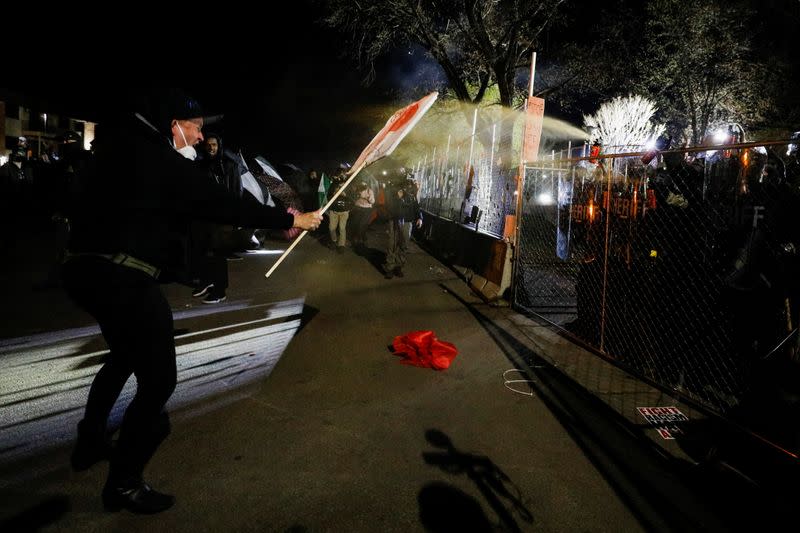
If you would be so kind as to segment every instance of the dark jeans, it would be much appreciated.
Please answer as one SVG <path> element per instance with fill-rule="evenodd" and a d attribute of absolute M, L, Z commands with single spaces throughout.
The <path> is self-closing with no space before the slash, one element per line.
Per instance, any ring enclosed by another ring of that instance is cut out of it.
<path fill-rule="evenodd" d="M 366 245 L 366 234 L 373 212 L 373 207 L 366 208 L 355 206 L 350 213 L 350 227 L 352 230 L 352 235 L 351 240 L 354 245 L 362 246 Z"/>
<path fill-rule="evenodd" d="M 387 247 L 385 264 L 383 266 L 385 271 L 390 271 L 396 268 L 401 268 L 405 265 L 408 249 L 408 244 L 412 229 L 412 223 L 392 218 L 389 222 L 388 231 L 389 239 Z"/>
<path fill-rule="evenodd" d="M 137 391 L 124 416 L 117 445 L 111 459 L 108 483 L 121 483 L 141 477 L 144 467 L 159 445 L 169 433 L 169 420 L 163 408 L 176 387 L 176 356 L 174 340 L 172 311 L 156 280 L 141 271 L 115 264 L 101 257 L 81 256 L 67 261 L 63 268 L 63 284 L 69 296 L 96 319 L 110 350 L 110 354 L 92 383 L 82 424 L 84 428 L 104 429 L 111 410 L 126 382 L 132 374 L 136 376 Z"/>

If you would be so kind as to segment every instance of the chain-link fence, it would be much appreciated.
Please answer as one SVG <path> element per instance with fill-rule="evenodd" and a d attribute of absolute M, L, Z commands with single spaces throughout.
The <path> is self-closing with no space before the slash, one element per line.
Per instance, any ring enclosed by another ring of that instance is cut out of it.
<path fill-rule="evenodd" d="M 680 394 L 791 449 L 800 450 L 800 333 L 800 165 L 797 146 L 780 141 L 691 148 L 647 154 L 638 147 L 605 147 L 606 155 L 592 157 L 588 145 L 539 150 L 539 162 L 525 167 L 518 215 L 516 194 L 521 132 L 520 121 L 492 121 L 487 115 L 477 133 L 454 132 L 415 163 L 413 171 L 420 184 L 420 205 L 429 213 L 498 238 L 512 235 L 516 217 L 519 228 L 514 261 L 513 304 L 516 309 L 545 319 L 575 339 L 597 350 L 634 375 Z"/>
<path fill-rule="evenodd" d="M 539 315 L 610 357 L 635 374 L 682 393 L 725 415 L 742 410 L 761 413 L 746 422 L 759 425 L 767 418 L 790 416 L 796 421 L 800 395 L 800 336 L 797 329 L 800 298 L 800 168 L 797 152 L 778 142 L 670 151 L 648 161 L 644 153 L 544 161 L 526 169 L 514 283 L 514 304 L 520 309 Z M 797 444 L 797 423 L 785 421 L 781 427 L 791 427 L 792 436 L 783 436 Z"/>

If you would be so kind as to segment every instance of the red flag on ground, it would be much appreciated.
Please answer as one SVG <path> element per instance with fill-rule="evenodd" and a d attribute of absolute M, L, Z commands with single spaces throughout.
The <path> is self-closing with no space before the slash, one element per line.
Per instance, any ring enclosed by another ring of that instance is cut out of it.
<path fill-rule="evenodd" d="M 432 330 L 414 331 L 395 337 L 392 346 L 395 354 L 404 358 L 400 363 L 439 370 L 443 370 L 448 368 L 458 352 L 455 346 L 451 343 L 438 340 Z"/>
<path fill-rule="evenodd" d="M 366 166 L 391 153 L 405 136 L 416 124 L 432 105 L 438 97 L 438 92 L 432 92 L 421 99 L 395 112 L 382 129 L 362 152 L 351 168 L 358 169 L 362 166 Z"/>

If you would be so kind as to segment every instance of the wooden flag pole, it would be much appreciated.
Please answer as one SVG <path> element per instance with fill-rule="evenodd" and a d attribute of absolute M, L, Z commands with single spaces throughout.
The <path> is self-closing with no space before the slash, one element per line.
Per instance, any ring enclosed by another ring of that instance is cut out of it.
<path fill-rule="evenodd" d="M 434 91 L 421 99 L 395 112 L 389 120 L 361 153 L 356 161 L 356 167 L 350 176 L 339 188 L 327 204 L 318 211 L 320 215 L 324 214 L 338 197 L 348 186 L 364 167 L 385 156 L 390 155 L 400 142 L 410 131 L 435 101 L 438 96 L 438 92 Z M 303 231 L 267 272 L 264 277 L 269 277 L 297 245 L 308 231 Z"/>
<path fill-rule="evenodd" d="M 291 252 L 308 232 L 308 230 L 303 230 L 298 236 L 265 274 L 265 278 L 268 278 Z M 321 215 L 327 211 L 340 194 L 342 194 L 347 187 L 363 168 L 366 165 L 362 163 L 362 165 L 356 169 L 343 185 L 338 190 L 322 209 L 319 210 Z"/>

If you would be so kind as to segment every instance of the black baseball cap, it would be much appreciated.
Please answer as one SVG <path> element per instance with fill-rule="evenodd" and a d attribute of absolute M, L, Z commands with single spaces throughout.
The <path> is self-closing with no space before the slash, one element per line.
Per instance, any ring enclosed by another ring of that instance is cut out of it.
<path fill-rule="evenodd" d="M 173 89 L 167 92 L 166 105 L 166 110 L 171 120 L 184 120 L 200 118 L 205 120 L 206 116 L 203 108 L 197 100 L 179 89 Z"/>
<path fill-rule="evenodd" d="M 135 111 L 139 112 L 157 128 L 161 131 L 168 132 L 173 120 L 187 120 L 199 118 L 203 119 L 204 125 L 211 124 L 218 121 L 222 118 L 222 114 L 209 114 L 196 98 L 190 95 L 180 88 L 166 88 L 162 89 L 143 89 L 134 101 Z"/>

